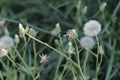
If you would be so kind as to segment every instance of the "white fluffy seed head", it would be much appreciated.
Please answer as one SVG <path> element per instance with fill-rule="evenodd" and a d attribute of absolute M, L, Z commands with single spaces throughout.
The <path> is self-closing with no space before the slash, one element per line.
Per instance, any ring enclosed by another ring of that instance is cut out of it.
<path fill-rule="evenodd" d="M 92 49 L 94 47 L 95 43 L 94 39 L 90 37 L 86 37 L 88 36 L 84 37 L 80 39 L 80 43 L 82 48 Z"/>
<path fill-rule="evenodd" d="M 94 36 L 98 35 L 101 30 L 101 25 L 98 21 L 94 20 L 89 20 L 91 21 L 86 22 L 83 29 L 84 30 L 84 34 L 88 36 Z"/>
<path fill-rule="evenodd" d="M 4 36 L 0 38 L 0 48 L 7 49 L 13 46 L 14 46 L 14 40 L 9 36 Z"/>

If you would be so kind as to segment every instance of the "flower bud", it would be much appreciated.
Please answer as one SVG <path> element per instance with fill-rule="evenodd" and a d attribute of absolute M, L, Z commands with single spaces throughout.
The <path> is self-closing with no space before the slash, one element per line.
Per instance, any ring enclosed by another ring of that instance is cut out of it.
<path fill-rule="evenodd" d="M 19 37 L 16 33 L 15 35 L 15 39 L 14 39 L 16 44 L 18 44 L 20 41 Z"/>
<path fill-rule="evenodd" d="M 26 32 L 22 24 L 20 22 L 19 25 L 19 33 L 22 38 L 24 36 Z"/>
<path fill-rule="evenodd" d="M 100 10 L 103 11 L 107 5 L 107 3 L 105 2 L 100 5 Z"/>
<path fill-rule="evenodd" d="M 54 41 L 57 46 L 59 44 L 59 40 L 57 39 L 54 40 Z"/>
<path fill-rule="evenodd" d="M 7 28 L 8 27 L 3 27 L 3 28 L 5 35 L 9 36 L 10 33 L 9 32 Z"/>
<path fill-rule="evenodd" d="M 101 44 L 99 47 L 99 52 L 102 56 L 104 53 L 104 51 Z"/>
<path fill-rule="evenodd" d="M 56 30 L 59 34 L 61 31 L 60 24 L 58 23 L 54 26 L 56 26 Z"/>
<path fill-rule="evenodd" d="M 78 11 L 81 7 L 81 1 L 79 0 L 76 7 Z"/>
<path fill-rule="evenodd" d="M 57 36 L 61 31 L 60 24 L 58 22 L 55 26 L 55 27 L 51 32 L 52 35 Z"/>
<path fill-rule="evenodd" d="M 70 55 L 75 53 L 74 50 L 72 43 L 73 42 L 69 42 L 68 44 L 67 53 Z"/>
<path fill-rule="evenodd" d="M 85 6 L 82 10 L 82 14 L 86 14 L 87 12 L 87 6 Z"/>

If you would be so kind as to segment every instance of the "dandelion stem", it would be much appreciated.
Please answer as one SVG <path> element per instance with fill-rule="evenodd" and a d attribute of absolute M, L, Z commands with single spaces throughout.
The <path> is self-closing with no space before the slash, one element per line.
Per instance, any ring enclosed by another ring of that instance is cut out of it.
<path fill-rule="evenodd" d="M 77 60 L 80 72 L 84 80 L 85 80 L 82 69 L 81 70 L 80 61 L 79 52 L 76 40 L 74 40 L 76 48 L 77 56 Z"/>
<path fill-rule="evenodd" d="M 98 77 L 99 67 L 98 69 L 99 65 L 98 67 L 99 62 L 98 64 L 99 54 L 99 40 L 97 36 L 96 35 L 97 46 L 97 50 L 96 63 L 96 80 L 98 80 L 98 79 L 97 75 Z"/>
<path fill-rule="evenodd" d="M 15 62 L 7 55 L 6 55 L 8 59 L 12 62 L 14 66 L 16 66 Z"/>
<path fill-rule="evenodd" d="M 86 75 L 86 67 L 89 54 L 87 50 L 85 54 L 84 65 L 83 63 L 84 68 L 83 73 L 84 71 L 84 75 Z"/>

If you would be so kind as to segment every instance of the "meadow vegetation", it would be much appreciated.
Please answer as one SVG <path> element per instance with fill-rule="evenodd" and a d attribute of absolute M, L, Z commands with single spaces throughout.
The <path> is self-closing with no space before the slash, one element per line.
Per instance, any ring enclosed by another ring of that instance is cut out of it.
<path fill-rule="evenodd" d="M 120 78 L 120 28 L 120 0 L 0 0 L 0 80 L 119 80 Z"/>

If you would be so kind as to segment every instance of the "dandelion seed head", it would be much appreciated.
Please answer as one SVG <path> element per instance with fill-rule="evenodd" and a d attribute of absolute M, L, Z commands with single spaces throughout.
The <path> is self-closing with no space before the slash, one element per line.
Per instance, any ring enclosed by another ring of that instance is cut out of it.
<path fill-rule="evenodd" d="M 92 49 L 94 47 L 95 43 L 94 39 L 90 37 L 86 37 L 88 36 L 84 37 L 80 39 L 80 43 L 82 48 Z"/>
<path fill-rule="evenodd" d="M 9 48 L 13 46 L 14 46 L 14 40 L 9 36 L 4 36 L 0 38 L 0 48 L 8 49 Z"/>
<path fill-rule="evenodd" d="M 88 36 L 94 36 L 98 35 L 101 30 L 101 25 L 98 21 L 94 20 L 89 20 L 91 21 L 86 22 L 83 29 L 84 30 L 84 34 Z"/>

